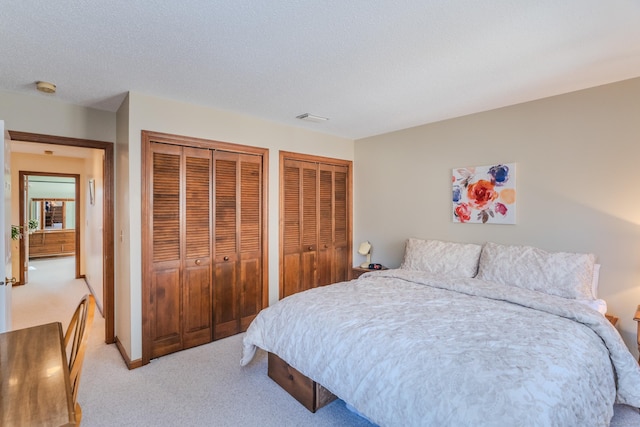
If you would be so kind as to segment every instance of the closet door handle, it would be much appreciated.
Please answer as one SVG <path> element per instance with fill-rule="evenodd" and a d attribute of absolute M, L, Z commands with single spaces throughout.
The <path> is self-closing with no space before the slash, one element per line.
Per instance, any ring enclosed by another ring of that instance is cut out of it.
<path fill-rule="evenodd" d="M 223 259 L 224 261 L 228 261 L 229 259 L 228 255 L 227 257 L 226 255 Z"/>
<path fill-rule="evenodd" d="M 313 250 L 313 246 L 309 246 L 308 249 L 309 251 Z"/>
<path fill-rule="evenodd" d="M 196 259 L 195 262 L 196 265 L 200 265 L 201 264 L 201 260 L 200 259 Z"/>

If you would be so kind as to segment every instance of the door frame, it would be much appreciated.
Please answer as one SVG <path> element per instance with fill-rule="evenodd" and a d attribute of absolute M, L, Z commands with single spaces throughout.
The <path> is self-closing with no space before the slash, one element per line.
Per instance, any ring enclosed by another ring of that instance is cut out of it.
<path fill-rule="evenodd" d="M 0 145 L 0 169 L 1 167 L 0 179 L 3 185 L 0 191 L 0 199 L 4 203 L 0 209 L 0 231 L 1 235 L 0 240 L 0 333 L 11 329 L 12 275 L 11 243 L 11 208 L 10 204 L 11 198 L 11 181 L 10 158 L 11 154 L 10 149 L 11 140 L 4 127 L 5 121 L 0 118 L 0 133 L 3 139 L 2 147 Z M 10 278 L 9 283 L 5 283 L 6 278 Z"/>
<path fill-rule="evenodd" d="M 105 319 L 105 342 L 110 344 L 115 342 L 114 315 L 114 227 L 114 144 L 111 142 L 65 137 L 8 130 L 11 140 L 46 144 L 98 149 L 104 151 L 103 164 L 103 179 L 104 185 L 103 196 L 104 200 L 103 209 L 103 315 Z"/>
<path fill-rule="evenodd" d="M 80 240 L 81 242 L 80 213 L 80 174 L 74 174 L 54 173 L 46 172 L 24 171 L 19 171 L 19 224 L 22 230 L 28 230 L 28 224 L 24 224 L 24 219 L 26 215 L 25 185 L 24 178 L 31 176 L 41 176 L 64 177 L 75 178 L 75 227 L 75 279 L 82 278 L 80 270 L 81 261 Z M 26 245 L 24 239 L 20 239 L 19 244 L 19 264 L 20 268 L 19 277 L 19 283 L 25 285 L 25 265 L 28 261 L 26 250 Z"/>

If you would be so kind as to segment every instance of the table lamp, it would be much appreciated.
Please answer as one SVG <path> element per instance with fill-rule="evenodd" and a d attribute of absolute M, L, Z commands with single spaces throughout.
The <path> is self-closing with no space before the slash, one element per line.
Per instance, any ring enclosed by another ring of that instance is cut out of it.
<path fill-rule="evenodd" d="M 358 252 L 360 255 L 366 255 L 367 259 L 366 262 L 363 263 L 359 266 L 362 268 L 368 268 L 371 262 L 371 251 L 372 247 L 368 240 L 365 242 L 361 243 L 359 247 Z"/>

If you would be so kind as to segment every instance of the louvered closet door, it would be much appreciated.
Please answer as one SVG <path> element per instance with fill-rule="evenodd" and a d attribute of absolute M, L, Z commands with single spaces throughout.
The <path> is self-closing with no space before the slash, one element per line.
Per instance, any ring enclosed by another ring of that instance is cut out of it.
<path fill-rule="evenodd" d="M 319 201 L 318 168 L 316 163 L 285 159 L 283 173 L 283 196 L 284 202 L 282 215 L 283 229 L 283 293 L 283 297 L 318 286 L 318 276 L 316 270 L 316 265 L 318 257 L 318 209 Z"/>
<path fill-rule="evenodd" d="M 152 207 L 151 229 L 152 251 L 152 265 L 150 289 L 150 312 L 148 316 L 150 324 L 151 358 L 182 349 L 181 318 L 181 288 L 180 284 L 181 250 L 180 236 L 181 232 L 180 203 L 181 179 L 181 147 L 161 144 L 151 144 L 151 153 L 153 169 L 151 181 Z"/>
<path fill-rule="evenodd" d="M 151 143 L 150 152 L 152 165 L 151 190 L 151 264 L 149 305 L 150 341 L 152 358 L 211 341 L 211 219 L 210 151 L 157 143 Z"/>
<path fill-rule="evenodd" d="M 342 281 L 348 280 L 349 269 L 348 254 L 349 247 L 348 238 L 348 214 L 347 199 L 348 183 L 347 178 L 348 172 L 346 167 L 323 164 L 319 164 L 319 216 L 318 275 L 318 285 L 325 285 Z"/>
<path fill-rule="evenodd" d="M 228 152 L 215 152 L 214 157 L 215 197 L 215 222 L 214 305 L 214 339 L 224 338 L 246 330 L 249 324 L 262 308 L 262 207 L 262 157 Z"/>
<path fill-rule="evenodd" d="M 212 232 L 211 228 L 212 218 L 212 193 L 211 182 L 212 178 L 211 151 L 207 149 L 201 149 L 184 147 L 184 167 L 185 171 L 184 196 L 183 202 L 185 207 L 184 236 L 183 242 L 184 250 L 182 282 L 183 300 L 183 349 L 210 342 L 212 338 L 212 288 L 211 284 L 212 276 Z"/>

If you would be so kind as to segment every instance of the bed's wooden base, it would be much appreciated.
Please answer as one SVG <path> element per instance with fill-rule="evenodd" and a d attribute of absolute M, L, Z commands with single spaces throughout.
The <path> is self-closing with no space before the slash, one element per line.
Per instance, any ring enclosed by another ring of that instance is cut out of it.
<path fill-rule="evenodd" d="M 272 353 L 268 353 L 268 376 L 278 384 L 310 411 L 315 413 L 317 409 L 319 409 L 338 398 L 330 392 L 324 387 L 302 374 L 276 355 Z"/>

